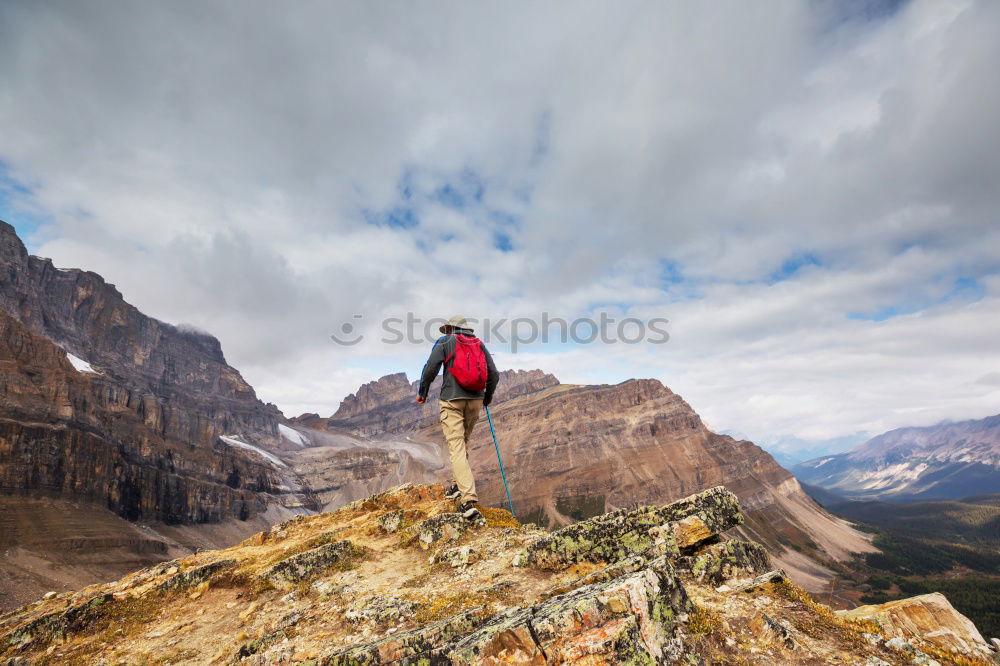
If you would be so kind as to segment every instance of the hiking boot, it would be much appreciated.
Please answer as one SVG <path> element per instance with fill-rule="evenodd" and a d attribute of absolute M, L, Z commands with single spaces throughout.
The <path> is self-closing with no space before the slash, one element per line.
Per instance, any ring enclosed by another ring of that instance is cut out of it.
<path fill-rule="evenodd" d="M 452 484 L 445 492 L 445 498 L 449 500 L 456 500 L 460 498 L 461 494 L 457 484 Z"/>
<path fill-rule="evenodd" d="M 477 522 L 484 521 L 485 519 L 479 510 L 475 501 L 469 501 L 462 504 L 459 508 L 458 512 L 462 514 L 463 518 L 470 522 Z"/>

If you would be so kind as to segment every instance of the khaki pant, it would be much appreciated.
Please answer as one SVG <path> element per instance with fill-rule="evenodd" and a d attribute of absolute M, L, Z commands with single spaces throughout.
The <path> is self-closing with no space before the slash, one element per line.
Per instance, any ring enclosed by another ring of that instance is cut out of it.
<path fill-rule="evenodd" d="M 469 501 L 478 502 L 473 474 L 468 459 L 467 444 L 478 419 L 483 399 L 458 399 L 449 401 L 440 400 L 440 418 L 444 435 L 448 445 L 453 476 L 461 494 L 459 502 L 464 503 Z"/>

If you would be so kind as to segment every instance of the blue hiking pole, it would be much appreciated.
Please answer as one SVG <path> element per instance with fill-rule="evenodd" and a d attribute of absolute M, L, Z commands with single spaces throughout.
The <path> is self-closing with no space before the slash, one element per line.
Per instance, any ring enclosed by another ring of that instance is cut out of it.
<path fill-rule="evenodd" d="M 501 473 L 507 495 L 509 508 L 512 515 L 516 518 L 512 502 L 509 488 L 500 452 L 494 427 L 488 406 L 485 409 L 493 438 L 498 458 Z"/>

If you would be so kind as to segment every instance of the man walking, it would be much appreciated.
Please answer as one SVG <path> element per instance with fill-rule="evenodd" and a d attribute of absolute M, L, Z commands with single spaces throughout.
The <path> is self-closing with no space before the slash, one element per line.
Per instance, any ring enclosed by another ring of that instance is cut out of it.
<path fill-rule="evenodd" d="M 443 364 L 444 368 L 440 399 L 440 418 L 445 438 L 448 444 L 454 483 L 447 492 L 447 498 L 458 500 L 460 513 L 468 520 L 475 521 L 481 518 L 473 475 L 468 460 L 467 444 L 477 421 L 482 406 L 489 406 L 498 382 L 499 376 L 490 353 L 476 336 L 464 317 L 454 316 L 438 330 L 445 335 L 437 340 L 423 369 L 416 403 L 425 403 L 431 385 Z"/>

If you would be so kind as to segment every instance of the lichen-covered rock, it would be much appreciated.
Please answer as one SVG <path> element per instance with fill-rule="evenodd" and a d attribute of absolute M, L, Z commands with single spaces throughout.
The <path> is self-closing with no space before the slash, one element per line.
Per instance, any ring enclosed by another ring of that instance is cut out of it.
<path fill-rule="evenodd" d="M 729 579 L 753 577 L 768 571 L 771 565 L 769 555 L 764 547 L 759 544 L 739 539 L 735 539 L 710 545 L 695 555 L 682 557 L 678 561 L 678 567 L 687 572 L 696 580 L 717 587 Z"/>
<path fill-rule="evenodd" d="M 470 528 L 485 525 L 485 523 L 473 523 L 466 520 L 458 513 L 444 513 L 428 519 L 411 527 L 417 533 L 417 541 L 422 549 L 428 549 L 433 545 L 441 541 L 447 542 L 457 540 Z"/>
<path fill-rule="evenodd" d="M 354 622 L 371 621 L 377 623 L 396 622 L 405 617 L 411 616 L 419 605 L 414 602 L 390 596 L 378 596 L 373 598 L 360 600 L 354 604 L 344 613 L 344 617 L 350 621 Z"/>
<path fill-rule="evenodd" d="M 286 582 L 295 583 L 312 579 L 334 566 L 343 565 L 358 557 L 363 553 L 349 541 L 343 540 L 321 546 L 292 556 L 279 562 L 261 574 L 260 578 L 275 582 Z"/>
<path fill-rule="evenodd" d="M 438 563 L 446 563 L 456 568 L 472 564 L 480 559 L 480 553 L 469 545 L 438 550 L 429 557 L 429 563 L 433 564 Z"/>
<path fill-rule="evenodd" d="M 235 565 L 235 561 L 231 559 L 225 559 L 203 565 L 181 573 L 176 574 L 157 586 L 157 589 L 166 591 L 193 587 L 211 579 L 215 574 L 232 567 Z"/>
<path fill-rule="evenodd" d="M 846 619 L 874 621 L 888 637 L 894 639 L 926 641 L 947 649 L 956 650 L 965 654 L 981 656 L 992 654 L 989 646 L 973 623 L 953 607 L 943 594 L 932 593 L 875 605 L 862 606 L 848 611 L 838 611 L 838 615 Z"/>
<path fill-rule="evenodd" d="M 393 533 L 399 530 L 402 523 L 404 510 L 397 510 L 388 513 L 379 518 L 377 522 L 380 528 L 387 533 Z"/>
<path fill-rule="evenodd" d="M 633 615 L 617 619 L 595 628 L 578 634 L 554 652 L 555 663 L 622 664 L 649 666 L 665 662 L 665 660 L 657 660 L 650 651 L 642 636 L 638 621 Z"/>
<path fill-rule="evenodd" d="M 428 660 L 424 663 L 441 663 L 441 657 L 432 658 L 428 655 L 434 650 L 472 632 L 487 620 L 486 612 L 480 607 L 420 628 L 371 643 L 333 652 L 321 657 L 318 662 L 319 666 L 365 666 L 390 663 L 399 660 L 408 660 L 403 663 L 420 663 L 417 658 L 422 656 Z"/>
<path fill-rule="evenodd" d="M 749 592 L 762 587 L 770 583 L 776 583 L 788 580 L 785 572 L 781 569 L 775 569 L 764 573 L 752 578 L 733 581 L 718 588 L 719 591 L 734 592 L 736 593 Z"/>
<path fill-rule="evenodd" d="M 617 639 L 600 642 L 604 649 L 625 650 L 632 654 L 633 663 L 662 663 L 672 651 L 678 616 L 692 612 L 694 607 L 669 563 L 662 569 L 649 568 L 602 583 L 584 587 L 544 602 L 535 608 L 532 623 L 533 633 L 545 654 L 557 663 L 576 654 L 596 654 L 595 636 L 603 626 Z M 634 621 L 640 640 L 629 640 L 628 623 L 621 620 Z M 608 663 L 621 663 L 619 654 L 605 654 Z"/>
<path fill-rule="evenodd" d="M 632 556 L 570 582 L 557 585 L 544 592 L 541 596 L 542 600 L 567 593 L 580 587 L 613 579 L 639 570 L 652 565 L 643 556 Z"/>
<path fill-rule="evenodd" d="M 544 654 L 536 642 L 531 629 L 532 609 L 516 609 L 505 613 L 495 616 L 474 632 L 450 645 L 437 649 L 429 659 L 429 663 L 437 662 L 464 666 L 505 663 L 515 664 L 540 665 L 547 663 Z"/>
<path fill-rule="evenodd" d="M 528 546 L 522 564 L 538 569 L 549 570 L 561 570 L 579 562 L 605 562 L 612 563 L 634 555 L 646 555 L 652 552 L 654 539 L 649 533 L 649 526 L 633 522 L 629 514 L 617 513 L 606 520 L 593 519 L 565 527 L 541 538 Z"/>
<path fill-rule="evenodd" d="M 541 538 L 527 547 L 524 563 L 535 568 L 557 570 L 566 568 L 577 562 L 615 562 L 633 555 L 679 555 L 678 537 L 690 548 L 716 538 L 723 532 L 742 523 L 743 518 L 737 497 L 723 487 L 716 487 L 661 507 L 644 507 L 633 510 L 618 510 L 561 529 Z"/>
<path fill-rule="evenodd" d="M 737 496 L 722 486 L 717 486 L 657 508 L 648 507 L 658 517 L 660 524 L 671 521 L 680 521 L 691 516 L 697 516 L 712 533 L 720 534 L 743 523 L 744 519 Z"/>
<path fill-rule="evenodd" d="M 108 593 L 99 595 L 61 612 L 44 615 L 30 622 L 11 634 L 8 638 L 6 647 L 13 648 L 19 650 L 41 643 L 64 639 L 68 633 L 78 630 L 87 624 L 94 618 L 98 616 L 102 607 L 114 600 L 113 594 Z"/>
<path fill-rule="evenodd" d="M 377 523 L 380 529 L 387 533 L 394 533 L 426 517 L 423 512 L 411 510 L 398 509 L 385 514 L 378 519 Z"/>

